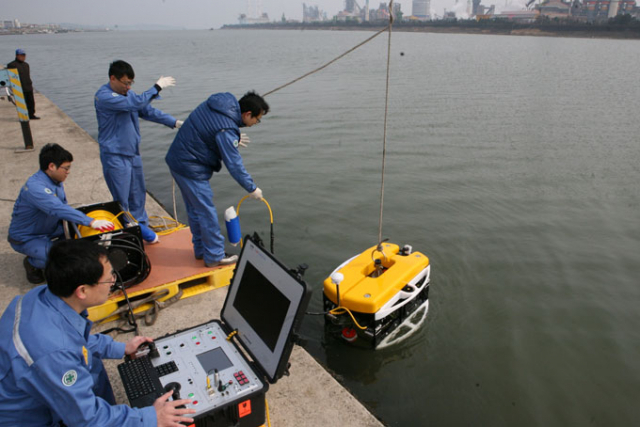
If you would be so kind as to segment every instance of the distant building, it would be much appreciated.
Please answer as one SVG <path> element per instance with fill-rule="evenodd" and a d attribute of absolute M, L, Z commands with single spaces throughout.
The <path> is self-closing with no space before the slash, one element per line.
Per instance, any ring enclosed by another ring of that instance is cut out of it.
<path fill-rule="evenodd" d="M 412 16 L 418 19 L 422 20 L 426 20 L 430 19 L 430 0 L 413 0 L 412 5 Z"/>
<path fill-rule="evenodd" d="M 239 17 L 239 24 L 242 25 L 248 25 L 259 24 L 270 23 L 269 18 L 267 13 L 262 13 L 261 17 L 255 18 L 251 18 L 246 16 L 248 15 L 242 13 Z"/>
<path fill-rule="evenodd" d="M 21 28 L 21 26 L 20 22 L 16 19 L 12 20 L 8 20 L 0 21 L 1 24 L 4 29 L 17 29 Z"/>
<path fill-rule="evenodd" d="M 506 19 L 511 20 L 517 22 L 526 23 L 530 23 L 535 21 L 539 15 L 539 10 L 518 10 L 516 11 L 504 11 L 494 16 L 495 19 Z"/>
<path fill-rule="evenodd" d="M 555 18 L 568 18 L 570 14 L 571 5 L 560 0 L 547 0 L 539 5 L 538 8 L 541 15 L 552 19 Z"/>
<path fill-rule="evenodd" d="M 269 18 L 267 13 L 262 13 L 262 0 L 246 0 L 246 6 L 247 12 L 239 16 L 239 21 L 240 25 L 245 25 L 260 24 L 269 23 Z"/>
<path fill-rule="evenodd" d="M 614 17 L 621 14 L 633 14 L 636 8 L 636 4 L 635 0 L 622 0 L 618 1 L 600 0 L 584 0 L 584 9 L 586 9 L 586 15 L 588 20 L 602 20 Z"/>
<path fill-rule="evenodd" d="M 320 10 L 318 6 L 308 6 L 303 2 L 303 22 L 306 23 L 313 22 L 317 22 L 325 20 L 326 15 Z"/>

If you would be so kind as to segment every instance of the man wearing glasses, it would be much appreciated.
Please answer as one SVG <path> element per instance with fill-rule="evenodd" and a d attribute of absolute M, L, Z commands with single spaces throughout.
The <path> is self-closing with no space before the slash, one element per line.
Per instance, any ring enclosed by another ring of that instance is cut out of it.
<path fill-rule="evenodd" d="M 177 426 L 194 421 L 185 415 L 195 413 L 194 409 L 175 409 L 181 405 L 190 404 L 191 400 L 167 401 L 172 392 L 165 393 L 150 407 L 134 408 L 124 405 L 116 405 L 111 385 L 101 359 L 106 358 L 115 359 L 134 354 L 142 343 L 153 341 L 150 337 L 137 336 L 124 343 L 115 341 L 107 335 L 90 333 L 92 322 L 87 319 L 87 309 L 105 303 L 116 278 L 104 247 L 86 240 L 68 240 L 56 243 L 51 249 L 45 272 L 48 284 L 36 287 L 24 295 L 16 297 L 9 305 L 0 319 L 0 418 L 2 425 L 27 427 L 38 426 Z"/>
<path fill-rule="evenodd" d="M 14 206 L 8 234 L 8 241 L 14 250 L 27 256 L 23 262 L 26 271 L 27 279 L 30 283 L 36 284 L 44 282 L 44 269 L 48 254 L 54 241 L 64 236 L 62 220 L 66 220 L 77 224 L 88 226 L 100 231 L 109 231 L 114 229 L 114 225 L 110 221 L 93 219 L 68 205 L 63 184 L 70 172 L 73 155 L 58 144 L 47 144 L 41 150 L 39 156 L 40 170 L 29 178 L 22 188 Z"/>
<path fill-rule="evenodd" d="M 226 256 L 224 249 L 224 238 L 220 230 L 217 214 L 213 201 L 213 193 L 209 182 L 214 172 L 219 172 L 223 162 L 233 178 L 255 199 L 262 199 L 262 192 L 245 169 L 238 149 L 239 145 L 245 146 L 249 142 L 247 136 L 240 133 L 239 127 L 249 127 L 260 123 L 262 116 L 268 113 L 269 107 L 262 97 L 253 92 L 248 92 L 238 101 L 231 93 L 220 93 L 212 95 L 190 114 L 176 136 L 166 156 L 166 161 L 173 177 L 180 188 L 187 211 L 195 258 L 204 260 L 205 266 L 210 267 L 231 264 L 237 261 L 237 255 Z"/>
<path fill-rule="evenodd" d="M 151 243 L 158 243 L 158 237 L 148 226 L 148 217 L 145 209 L 146 191 L 142 162 L 139 149 L 140 141 L 139 118 L 162 124 L 171 128 L 179 128 L 183 122 L 151 106 L 153 99 L 160 99 L 159 93 L 162 89 L 176 85 L 173 77 L 162 77 L 148 90 L 138 95 L 130 89 L 134 83 L 135 74 L 131 65 L 119 59 L 109 65 L 109 81 L 98 90 L 95 96 L 95 107 L 99 129 L 98 139 L 103 172 L 107 185 L 114 199 L 140 223 L 144 241 Z"/>

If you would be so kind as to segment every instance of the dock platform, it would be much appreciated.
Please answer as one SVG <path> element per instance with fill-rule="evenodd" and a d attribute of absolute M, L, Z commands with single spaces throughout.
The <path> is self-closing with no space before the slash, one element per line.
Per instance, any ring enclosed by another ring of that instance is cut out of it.
<path fill-rule="evenodd" d="M 110 201 L 111 197 L 102 176 L 98 145 L 92 138 L 55 105 L 39 92 L 35 96 L 38 114 L 42 119 L 30 123 L 35 149 L 29 152 L 15 152 L 24 146 L 21 129 L 15 107 L 5 100 L 0 100 L 0 155 L 3 171 L 3 178 L 0 192 L 0 312 L 4 310 L 15 296 L 26 293 L 33 287 L 26 279 L 22 263 L 24 256 L 13 251 L 6 239 L 14 202 L 27 178 L 38 170 L 38 157 L 40 149 L 47 143 L 58 143 L 71 152 L 74 157 L 73 168 L 64 186 L 70 205 L 85 205 Z M 301 347 L 296 345 L 290 359 L 290 376 L 283 378 L 271 386 L 267 394 L 271 424 L 276 427 L 323 426 L 341 425 L 352 427 L 377 427 L 383 425 L 366 407 L 351 394 Z M 200 293 L 196 297 L 184 298 L 162 311 L 153 326 L 145 326 L 144 322 L 140 322 L 141 333 L 151 337 L 158 337 L 218 318 L 228 289 L 226 286 Z M 128 403 L 117 370 L 120 360 L 106 360 L 105 363 L 118 403 Z M 148 215 L 167 216 L 167 212 L 150 197 L 146 197 Z M 153 250 L 164 251 L 168 245 L 169 238 L 161 238 L 161 242 Z M 131 334 L 113 336 L 116 340 L 125 341 L 131 338 Z M 111 323 L 94 328 L 98 331 L 110 327 Z M 142 144 L 146 144 L 143 133 Z"/>

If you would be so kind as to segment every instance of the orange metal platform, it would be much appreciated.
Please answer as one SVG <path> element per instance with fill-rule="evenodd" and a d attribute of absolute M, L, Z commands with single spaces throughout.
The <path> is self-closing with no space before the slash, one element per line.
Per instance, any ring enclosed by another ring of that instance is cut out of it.
<path fill-rule="evenodd" d="M 220 267 L 210 268 L 204 267 L 204 260 L 195 260 L 191 240 L 192 236 L 189 228 L 185 228 L 161 237 L 159 244 L 149 245 L 145 244 L 145 251 L 150 260 L 151 266 L 151 271 L 148 277 L 142 282 L 127 289 L 128 297 L 132 303 L 148 297 L 155 292 L 167 289 L 168 293 L 157 300 L 164 301 L 173 297 L 182 291 L 181 299 L 197 295 L 201 293 L 229 285 L 236 264 Z M 89 319 L 96 321 L 101 319 L 105 322 L 118 319 L 118 315 L 110 315 L 126 303 L 124 296 L 121 292 L 116 292 L 103 304 L 89 309 Z M 138 307 L 133 311 L 138 312 L 146 310 L 152 306 L 151 302 Z"/>

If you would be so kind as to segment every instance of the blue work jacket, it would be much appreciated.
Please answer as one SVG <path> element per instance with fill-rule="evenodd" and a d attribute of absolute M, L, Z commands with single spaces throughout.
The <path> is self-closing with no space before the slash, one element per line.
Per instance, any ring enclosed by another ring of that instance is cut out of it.
<path fill-rule="evenodd" d="M 10 239 L 16 242 L 23 243 L 33 239 L 45 237 L 50 238 L 58 237 L 63 234 L 62 219 L 78 224 L 89 226 L 93 219 L 68 205 L 64 189 L 63 183 L 52 180 L 44 171 L 40 170 L 29 178 L 22 188 L 14 206 L 8 234 Z"/>
<path fill-rule="evenodd" d="M 123 358 L 126 344 L 114 341 L 111 337 L 100 334 L 90 334 L 92 322 L 86 318 L 87 313 L 79 314 L 61 299 L 51 293 L 46 285 L 42 285 L 13 300 L 0 319 L 0 418 L 2 426 L 38 427 L 56 425 L 61 419 L 66 425 L 75 427 L 88 426 L 99 427 L 120 426 L 157 426 L 157 419 L 154 407 L 137 409 L 124 405 L 112 405 L 94 394 L 93 389 L 101 386 L 97 382 L 103 368 L 101 358 Z"/>
<path fill-rule="evenodd" d="M 219 93 L 210 96 L 207 100 L 199 105 L 188 117 L 178 132 L 167 154 L 165 159 L 171 170 L 187 178 L 198 180 L 209 180 L 214 172 L 220 171 L 222 161 L 231 175 L 246 191 L 252 192 L 256 189 L 256 185 L 249 173 L 245 170 L 241 156 L 238 150 L 240 135 L 239 128 L 243 126 L 240 107 L 235 97 L 229 93 Z"/>
<path fill-rule="evenodd" d="M 155 86 L 139 95 L 129 89 L 126 96 L 114 92 L 108 83 L 100 88 L 95 95 L 94 101 L 99 129 L 98 140 L 101 152 L 129 156 L 140 155 L 139 146 L 141 138 L 139 127 L 139 117 L 174 128 L 177 120 L 172 116 L 150 106 L 152 100 L 159 99 L 158 90 Z"/>

